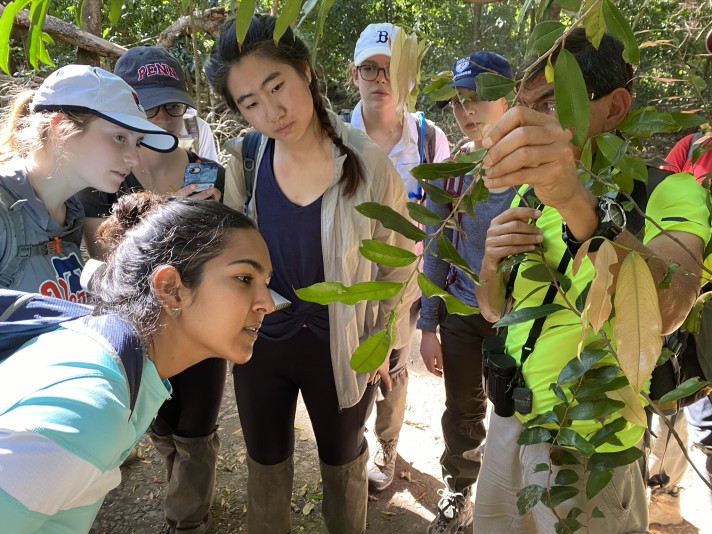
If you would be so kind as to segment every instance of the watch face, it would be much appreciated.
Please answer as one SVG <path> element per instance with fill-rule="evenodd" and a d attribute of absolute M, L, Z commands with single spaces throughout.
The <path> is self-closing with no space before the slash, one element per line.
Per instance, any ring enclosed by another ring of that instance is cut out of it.
<path fill-rule="evenodd" d="M 601 212 L 601 223 L 610 223 L 614 226 L 620 229 L 624 228 L 626 224 L 626 217 L 625 212 L 621 205 L 614 200 L 604 197 L 599 200 L 599 209 Z"/>

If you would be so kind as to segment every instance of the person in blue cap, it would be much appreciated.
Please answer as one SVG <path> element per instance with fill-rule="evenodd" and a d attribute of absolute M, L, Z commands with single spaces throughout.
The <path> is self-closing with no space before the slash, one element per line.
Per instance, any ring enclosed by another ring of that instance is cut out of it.
<path fill-rule="evenodd" d="M 479 448 L 485 437 L 486 397 L 482 388 L 482 339 L 492 333 L 492 325 L 479 314 L 468 316 L 446 314 L 439 297 L 429 298 L 423 296 L 421 314 L 416 326 L 422 331 L 421 355 L 427 368 L 432 374 L 444 378 L 446 397 L 442 426 L 445 449 L 441 457 L 442 476 L 445 484 L 434 520 L 428 528 L 427 533 L 455 533 L 472 523 L 471 487 L 477 479 L 480 468 Z M 501 117 L 508 107 L 505 97 L 494 101 L 481 101 L 476 94 L 476 76 L 485 71 L 512 78 L 512 69 L 506 59 L 492 51 L 479 51 L 457 60 L 452 68 L 453 79 L 450 85 L 458 92 L 448 101 L 439 103 L 440 107 L 450 106 L 460 128 L 469 141 L 460 150 L 466 153 L 480 149 L 484 131 Z M 479 203 L 474 208 L 476 217 L 466 214 L 458 214 L 458 231 L 447 228 L 445 232 L 460 254 L 473 269 L 477 269 L 482 262 L 486 233 L 491 220 L 509 207 L 514 196 L 514 188 L 490 189 L 488 201 Z M 431 253 L 424 254 L 424 271 L 430 280 L 471 306 L 478 306 L 472 280 L 458 269 L 451 266 L 437 255 L 437 247 L 431 246 Z M 458 197 L 467 191 L 479 177 L 466 175 L 433 183 Z M 438 204 L 428 198 L 425 205 L 444 219 L 450 214 L 452 206 Z M 428 227 L 428 233 L 434 233 L 438 227 Z"/>

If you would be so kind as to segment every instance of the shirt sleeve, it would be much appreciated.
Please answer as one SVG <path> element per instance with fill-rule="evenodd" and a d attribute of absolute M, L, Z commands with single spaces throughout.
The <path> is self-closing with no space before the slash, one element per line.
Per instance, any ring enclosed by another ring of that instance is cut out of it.
<path fill-rule="evenodd" d="M 707 192 L 704 187 L 700 185 L 692 174 L 685 172 L 668 176 L 655 188 L 650 197 L 646 210 L 646 215 L 655 221 L 664 231 L 677 231 L 689 233 L 700 237 L 706 245 L 710 239 L 710 213 L 708 202 Z M 659 235 L 662 231 L 646 219 L 644 242 L 646 244 Z"/>
<path fill-rule="evenodd" d="M 196 117 L 199 131 L 199 142 L 198 153 L 201 158 L 209 159 L 214 161 L 219 162 L 219 155 L 214 135 L 208 123 L 199 117 Z"/>
<path fill-rule="evenodd" d="M 449 160 L 451 156 L 449 141 L 445 133 L 438 127 L 434 125 L 435 129 L 436 140 L 435 147 L 435 153 L 433 163 L 443 162 Z"/>

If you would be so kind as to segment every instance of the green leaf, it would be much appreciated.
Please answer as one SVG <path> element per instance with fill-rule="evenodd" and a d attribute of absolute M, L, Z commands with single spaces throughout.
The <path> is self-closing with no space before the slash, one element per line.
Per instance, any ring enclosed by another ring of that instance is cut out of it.
<path fill-rule="evenodd" d="M 362 342 L 352 354 L 350 364 L 352 369 L 356 371 L 365 373 L 370 372 L 378 368 L 385 360 L 388 355 L 392 341 L 386 330 L 378 332 Z"/>
<path fill-rule="evenodd" d="M 46 0 L 39 2 L 31 2 L 29 16 L 31 23 L 27 41 L 29 45 L 27 55 L 33 68 L 39 70 L 39 62 L 54 66 L 45 46 L 45 42 L 50 38 L 42 30 L 50 2 Z"/>
<path fill-rule="evenodd" d="M 628 63 L 632 65 L 638 65 L 640 62 L 640 54 L 637 42 L 632 29 L 625 18 L 614 4 L 609 0 L 604 0 L 601 9 L 607 30 L 624 44 L 623 59 Z"/>
<path fill-rule="evenodd" d="M 620 417 L 606 424 L 592 436 L 589 440 L 596 448 L 603 444 L 609 442 L 611 438 L 626 427 L 627 423 L 624 417 Z"/>
<path fill-rule="evenodd" d="M 516 85 L 515 81 L 509 78 L 496 74 L 488 72 L 482 72 L 476 76 L 475 81 L 477 94 L 481 100 L 493 101 L 506 96 L 514 90 Z"/>
<path fill-rule="evenodd" d="M 580 516 L 583 512 L 584 511 L 577 507 L 573 507 L 567 514 L 567 518 L 575 519 Z"/>
<path fill-rule="evenodd" d="M 446 85 L 433 90 L 427 93 L 428 101 L 429 103 L 442 102 L 447 102 L 457 95 L 457 92 L 455 88 Z"/>
<path fill-rule="evenodd" d="M 398 232 L 407 238 L 416 241 L 421 241 L 429 235 L 421 230 L 410 222 L 403 216 L 388 206 L 382 205 L 376 202 L 367 202 L 356 206 L 356 210 L 367 217 L 378 220 L 385 227 Z"/>
<path fill-rule="evenodd" d="M 29 4 L 31 0 L 16 0 L 6 5 L 0 19 L 0 68 L 9 75 L 14 74 L 9 71 L 9 58 L 11 35 L 15 15 Z"/>
<path fill-rule="evenodd" d="M 707 88 L 707 84 L 704 78 L 698 75 L 692 75 L 689 79 L 690 83 L 694 86 L 696 90 L 702 92 Z"/>
<path fill-rule="evenodd" d="M 573 470 L 569 469 L 561 469 L 557 474 L 555 479 L 555 483 L 559 485 L 567 485 L 576 483 L 581 477 Z"/>
<path fill-rule="evenodd" d="M 536 465 L 535 466 L 533 471 L 536 473 L 537 472 L 545 472 L 549 470 L 549 464 L 545 463 L 540 463 Z"/>
<path fill-rule="evenodd" d="M 457 155 L 455 161 L 459 163 L 465 163 L 476 164 L 480 162 L 484 158 L 487 153 L 487 149 L 482 148 L 471 152 L 463 152 Z"/>
<path fill-rule="evenodd" d="M 442 233 L 437 242 L 437 246 L 441 259 L 455 266 L 467 274 L 477 283 L 479 283 L 479 276 L 471 270 L 465 259 L 461 256 L 452 242 Z"/>
<path fill-rule="evenodd" d="M 644 454 L 642 450 L 636 447 L 631 447 L 629 448 L 618 452 L 608 453 L 594 453 L 590 458 L 588 466 L 588 469 L 593 469 L 594 467 L 599 465 L 603 467 L 613 469 L 630 464 L 641 458 Z"/>
<path fill-rule="evenodd" d="M 588 501 L 594 498 L 610 481 L 613 475 L 613 470 L 599 464 L 592 469 L 588 475 L 586 482 L 586 494 Z"/>
<path fill-rule="evenodd" d="M 524 488 L 518 493 L 517 508 L 520 515 L 524 515 L 543 499 L 542 498 L 546 492 L 546 488 L 535 483 Z"/>
<path fill-rule="evenodd" d="M 581 461 L 571 452 L 567 450 L 563 449 L 559 449 L 551 451 L 551 458 L 552 464 L 556 466 L 571 465 L 580 465 Z"/>
<path fill-rule="evenodd" d="M 558 521 L 554 524 L 555 530 L 555 534 L 570 534 L 578 530 L 584 526 L 577 520 L 572 518 L 566 518 Z"/>
<path fill-rule="evenodd" d="M 590 457 L 595 451 L 595 450 L 592 444 L 579 434 L 570 428 L 561 428 L 556 440 L 559 445 L 573 447 L 584 457 Z"/>
<path fill-rule="evenodd" d="M 587 297 L 590 290 L 591 284 L 593 282 L 589 282 L 584 288 L 576 299 L 575 306 L 578 312 L 582 313 L 584 308 Z"/>
<path fill-rule="evenodd" d="M 116 25 L 119 21 L 121 17 L 121 13 L 124 0 L 110 0 L 109 20 L 112 25 Z"/>
<path fill-rule="evenodd" d="M 551 48 L 556 40 L 563 34 L 565 27 L 560 21 L 547 20 L 536 25 L 529 37 L 526 48 L 527 54 L 536 53 L 537 56 L 541 56 Z"/>
<path fill-rule="evenodd" d="M 607 132 L 603 132 L 595 137 L 595 140 L 597 148 L 605 157 L 608 162 L 613 165 L 622 157 L 625 151 L 625 141 L 613 133 Z"/>
<path fill-rule="evenodd" d="M 707 386 L 708 382 L 701 381 L 698 377 L 694 377 L 685 381 L 676 388 L 662 396 L 659 401 L 659 404 L 670 402 L 684 398 L 694 393 Z"/>
<path fill-rule="evenodd" d="M 75 24 L 78 28 L 82 28 L 82 13 L 85 1 L 86 0 L 79 0 L 76 11 L 75 12 Z"/>
<path fill-rule="evenodd" d="M 558 399 L 559 398 L 563 403 L 568 403 L 568 399 L 563 389 L 558 385 L 554 383 L 552 383 L 549 387 L 554 393 Z M 558 418 L 558 416 L 560 414 L 556 414 Z"/>
<path fill-rule="evenodd" d="M 626 155 L 618 161 L 615 165 L 616 168 L 627 174 L 635 180 L 642 181 L 647 184 L 648 174 L 646 164 L 642 158 L 631 155 Z M 632 191 L 632 183 L 629 189 L 625 189 L 628 194 Z"/>
<path fill-rule="evenodd" d="M 561 371 L 557 380 L 557 384 L 562 385 L 576 380 L 582 376 L 604 357 L 609 353 L 605 350 L 585 349 L 581 352 L 580 358 L 574 358 L 568 362 L 566 366 Z"/>
<path fill-rule="evenodd" d="M 457 177 L 468 173 L 474 169 L 475 163 L 465 161 L 465 162 L 424 163 L 416 166 L 410 172 L 415 178 L 425 180 L 433 180 L 450 177 Z"/>
<path fill-rule="evenodd" d="M 311 12 L 317 4 L 319 0 L 306 0 L 303 6 L 301 11 L 302 17 L 298 23 L 297 27 L 301 26 Z"/>
<path fill-rule="evenodd" d="M 526 428 L 521 432 L 517 440 L 517 444 L 522 445 L 530 445 L 549 441 L 552 437 L 551 432 L 545 428 L 542 427 Z"/>
<path fill-rule="evenodd" d="M 577 13 L 580 9 L 582 0 L 556 0 L 556 3 L 564 9 L 572 12 Z"/>
<path fill-rule="evenodd" d="M 418 285 L 425 296 L 429 298 L 437 296 L 443 300 L 449 314 L 468 315 L 479 313 L 479 309 L 468 305 L 450 294 L 446 291 L 430 281 L 425 274 L 419 271 L 417 280 Z"/>
<path fill-rule="evenodd" d="M 588 380 L 584 381 L 583 386 L 577 391 L 576 396 L 581 398 L 595 394 L 603 393 L 609 391 L 614 391 L 620 389 L 628 384 L 628 380 L 623 376 L 619 376 L 608 381 Z"/>
<path fill-rule="evenodd" d="M 522 277 L 529 280 L 546 283 L 551 283 L 551 274 L 547 266 L 542 263 L 537 263 L 521 273 Z M 553 268 L 552 272 L 564 291 L 568 291 L 571 286 L 571 280 Z"/>
<path fill-rule="evenodd" d="M 554 86 L 558 119 L 563 128 L 574 128 L 575 132 L 572 141 L 575 145 L 582 147 L 587 139 L 590 117 L 589 97 L 581 70 L 574 56 L 565 49 L 561 49 L 554 66 L 555 72 Z"/>
<path fill-rule="evenodd" d="M 558 423 L 558 418 L 554 411 L 550 410 L 542 414 L 540 414 L 529 420 L 524 424 L 528 427 L 537 426 L 553 423 Z"/>
<path fill-rule="evenodd" d="M 618 411 L 626 405 L 624 402 L 610 399 L 596 401 L 588 401 L 582 402 L 571 408 L 568 413 L 568 418 L 572 420 L 589 420 L 607 416 Z"/>
<path fill-rule="evenodd" d="M 671 281 L 676 271 L 680 268 L 680 264 L 674 263 L 670 263 L 666 272 L 664 279 L 659 283 L 658 287 L 661 289 L 669 289 Z"/>
<path fill-rule="evenodd" d="M 670 115 L 674 122 L 678 125 L 679 129 L 684 129 L 701 126 L 703 124 L 707 122 L 706 118 L 702 116 L 697 114 L 676 112 L 672 112 Z"/>
<path fill-rule="evenodd" d="M 442 219 L 437 214 L 420 204 L 412 202 L 408 202 L 406 205 L 411 218 L 416 221 L 427 226 L 434 226 L 442 224 Z"/>
<path fill-rule="evenodd" d="M 400 267 L 412 264 L 418 257 L 411 251 L 387 244 L 381 241 L 377 240 L 364 239 L 361 243 L 360 252 L 364 257 L 378 264 L 394 267 Z"/>
<path fill-rule="evenodd" d="M 329 12 L 333 5 L 334 0 L 322 0 L 320 3 L 319 12 L 317 20 L 316 31 L 313 38 L 312 53 L 312 65 L 317 65 L 317 60 L 316 58 L 318 50 L 320 50 L 319 43 L 324 30 L 325 21 Z"/>
<path fill-rule="evenodd" d="M 553 508 L 559 505 L 565 501 L 574 497 L 579 494 L 579 489 L 572 486 L 552 486 L 548 495 L 546 494 L 542 497 L 542 501 L 548 506 Z"/>
<path fill-rule="evenodd" d="M 345 286 L 340 282 L 323 282 L 314 284 L 305 288 L 296 289 L 295 291 L 298 297 L 304 301 L 313 302 L 324 305 L 335 302 L 339 302 L 352 305 L 365 300 L 381 300 L 390 298 L 398 294 L 404 284 L 397 282 L 375 281 L 356 283 L 349 287 Z"/>
<path fill-rule="evenodd" d="M 275 23 L 275 29 L 273 35 L 274 42 L 278 43 L 290 25 L 296 22 L 297 19 L 301 10 L 303 0 L 285 0 L 280 13 Z"/>
<path fill-rule="evenodd" d="M 250 25 L 253 16 L 255 12 L 256 0 L 242 0 L 237 10 L 235 18 L 236 38 L 239 45 L 243 43 Z"/>
<path fill-rule="evenodd" d="M 454 200 L 452 196 L 448 193 L 439 187 L 424 180 L 420 180 L 420 183 L 429 199 L 437 204 L 444 205 L 452 204 Z"/>
<path fill-rule="evenodd" d="M 565 308 L 561 305 L 556 303 L 552 303 L 543 305 L 514 311 L 502 317 L 494 326 L 497 328 L 513 325 L 534 320 L 540 317 L 545 317 Z"/>
<path fill-rule="evenodd" d="M 593 511 L 591 513 L 591 518 L 603 518 L 605 517 L 602 511 L 597 507 L 595 507 Z"/>
<path fill-rule="evenodd" d="M 670 113 L 661 113 L 656 111 L 651 106 L 638 109 L 631 113 L 618 125 L 617 129 L 632 137 L 643 138 L 648 138 L 657 133 L 665 133 L 678 131 L 680 127 L 677 122 Z"/>

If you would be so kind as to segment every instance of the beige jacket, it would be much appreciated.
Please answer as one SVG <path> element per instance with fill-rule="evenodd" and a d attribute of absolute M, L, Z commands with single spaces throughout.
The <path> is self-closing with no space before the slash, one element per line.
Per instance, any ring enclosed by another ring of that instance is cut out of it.
<path fill-rule="evenodd" d="M 332 123 L 345 144 L 360 156 L 365 180 L 352 198 L 341 195 L 339 183 L 345 158 L 334 145 L 335 170 L 333 180 L 323 195 L 321 216 L 323 261 L 326 281 L 340 281 L 348 286 L 361 282 L 374 280 L 402 282 L 406 280 L 414 266 L 394 268 L 372 263 L 359 253 L 360 242 L 365 239 L 378 240 L 410 250 L 414 248 L 414 242 L 359 213 L 354 207 L 364 202 L 377 202 L 388 206 L 407 217 L 406 194 L 402 181 L 386 154 L 362 132 L 344 123 L 332 114 Z M 386 315 L 398 301 L 398 295 L 392 299 L 376 302 L 360 302 L 353 306 L 340 303 L 329 304 L 330 346 L 333 370 L 340 408 L 348 408 L 358 403 L 366 389 L 368 374 L 354 372 L 350 366 L 350 357 L 359 344 L 374 333 L 384 328 Z M 242 138 L 235 138 L 226 143 L 225 148 L 231 156 L 227 166 L 224 203 L 242 213 L 246 196 L 242 157 Z M 419 296 L 414 276 L 398 309 L 398 339 L 394 346 L 402 346 L 409 334 L 409 312 L 411 305 Z M 256 159 L 258 170 L 268 138 L 262 136 Z M 254 193 L 246 213 L 258 223 Z"/>

